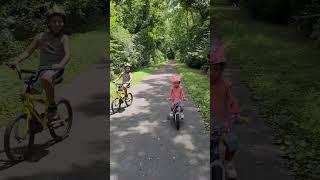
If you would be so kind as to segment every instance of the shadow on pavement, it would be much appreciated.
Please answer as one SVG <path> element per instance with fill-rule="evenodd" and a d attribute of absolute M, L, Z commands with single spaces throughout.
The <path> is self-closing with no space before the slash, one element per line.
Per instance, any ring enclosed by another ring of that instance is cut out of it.
<path fill-rule="evenodd" d="M 107 116 L 106 97 L 105 93 L 100 93 L 102 94 L 96 94 L 89 97 L 86 99 L 88 100 L 83 103 L 81 103 L 81 104 L 74 107 L 74 111 L 83 113 L 87 115 L 88 117 Z"/>
<path fill-rule="evenodd" d="M 92 162 L 88 165 L 73 165 L 70 170 L 69 170 L 65 172 L 51 172 L 53 171 L 48 172 L 44 172 L 32 175 L 33 176 L 17 177 L 11 177 L 6 180 L 33 180 L 37 179 L 42 180 L 58 180 L 56 179 L 63 180 L 90 180 L 88 179 L 97 180 L 106 180 L 109 175 L 109 171 L 107 167 L 107 163 L 105 161 L 101 160 Z"/>
<path fill-rule="evenodd" d="M 47 149 L 64 140 L 64 139 L 60 141 L 50 140 L 42 144 L 34 144 L 30 153 L 25 157 L 24 161 L 17 162 L 13 162 L 7 159 L 2 158 L 7 156 L 5 154 L 4 150 L 0 151 L 1 158 L 0 159 L 0 171 L 5 170 L 14 166 L 22 162 L 26 162 L 33 163 L 38 162 L 43 158 L 48 155 L 49 155 L 50 151 L 48 150 Z"/>

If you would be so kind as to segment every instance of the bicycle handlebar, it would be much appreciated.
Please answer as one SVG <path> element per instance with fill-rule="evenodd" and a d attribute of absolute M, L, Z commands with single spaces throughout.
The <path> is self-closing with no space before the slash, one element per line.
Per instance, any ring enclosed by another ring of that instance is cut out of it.
<path fill-rule="evenodd" d="M 32 74 L 35 76 L 31 76 L 29 79 L 29 83 L 31 83 L 31 84 L 35 82 L 39 79 L 40 75 L 43 71 L 52 70 L 59 70 L 51 67 L 42 67 L 37 70 L 19 69 L 21 68 L 17 65 L 14 65 L 7 63 L 4 64 L 6 65 L 11 69 L 15 69 L 18 74 L 20 80 L 22 80 L 22 74 Z"/>

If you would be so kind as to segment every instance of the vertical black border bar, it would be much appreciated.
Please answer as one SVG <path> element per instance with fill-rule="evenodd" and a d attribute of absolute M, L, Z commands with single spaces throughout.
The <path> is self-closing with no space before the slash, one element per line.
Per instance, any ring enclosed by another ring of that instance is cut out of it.
<path fill-rule="evenodd" d="M 212 160 L 211 153 L 212 147 L 211 132 L 213 117 L 214 115 L 212 109 L 213 111 L 213 100 L 212 102 L 213 92 L 212 87 L 211 85 L 213 84 L 212 74 L 212 69 L 211 71 L 212 66 L 210 63 L 210 69 L 209 67 L 210 74 L 209 80 L 210 78 L 210 86 L 209 84 L 210 90 L 210 115 L 209 119 L 210 133 L 210 153 L 210 179 L 212 180 L 211 164 Z M 210 41 L 209 43 L 210 51 L 213 45 L 215 29 L 214 14 L 214 9 L 213 11 L 214 4 L 214 0 L 210 0 L 209 12 L 210 18 L 210 36 L 209 34 Z"/>
<path fill-rule="evenodd" d="M 110 180 L 110 0 L 105 0 L 106 10 L 105 14 L 107 23 L 106 24 L 106 35 L 107 33 L 106 40 L 106 53 L 105 58 L 106 62 L 106 76 L 105 74 L 106 80 L 105 79 L 106 87 L 106 93 L 105 91 L 106 97 L 105 96 L 106 104 L 105 102 L 106 105 L 105 109 L 106 111 L 106 120 L 105 118 L 106 126 L 106 151 L 107 171 L 108 177 L 106 177 L 106 179 Z"/>

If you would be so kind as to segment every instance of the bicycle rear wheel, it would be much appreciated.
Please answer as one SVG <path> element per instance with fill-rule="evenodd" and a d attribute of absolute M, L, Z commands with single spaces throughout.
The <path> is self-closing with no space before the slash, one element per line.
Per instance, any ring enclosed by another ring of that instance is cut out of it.
<path fill-rule="evenodd" d="M 126 105 L 129 106 L 131 105 L 133 101 L 133 97 L 132 93 L 128 93 L 128 96 L 125 100 Z"/>
<path fill-rule="evenodd" d="M 62 98 L 58 101 L 57 106 L 58 119 L 52 122 L 48 127 L 51 135 L 55 140 L 61 140 L 68 136 L 69 133 L 71 129 L 73 117 L 72 109 L 71 105 L 69 101 L 63 98 Z"/>
<path fill-rule="evenodd" d="M 117 98 L 113 100 L 111 104 L 111 108 L 113 113 L 115 113 L 119 111 L 121 107 L 121 103 L 119 98 Z"/>
<path fill-rule="evenodd" d="M 34 141 L 35 134 L 32 129 L 33 129 L 30 124 L 29 127 L 26 127 L 28 125 L 27 122 L 26 115 L 20 115 L 14 120 L 10 122 L 9 123 L 6 127 L 4 137 L 4 149 L 7 156 L 11 161 L 20 161 L 24 160 L 26 154 L 30 152 L 31 146 L 33 145 Z M 13 138 L 20 146 L 14 148 L 13 141 L 10 140 Z M 25 134 L 24 135 L 24 130 L 27 128 L 30 130 Z M 26 141 L 26 145 L 21 145 L 22 141 Z"/>

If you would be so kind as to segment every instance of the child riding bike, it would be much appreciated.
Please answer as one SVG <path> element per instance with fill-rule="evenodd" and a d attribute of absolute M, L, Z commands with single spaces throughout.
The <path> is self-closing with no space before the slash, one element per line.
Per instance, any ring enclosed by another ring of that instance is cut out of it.
<path fill-rule="evenodd" d="M 121 77 L 123 78 L 123 82 L 122 82 L 125 94 L 125 97 L 128 97 L 127 89 L 129 88 L 132 81 L 131 65 L 128 63 L 126 64 L 125 65 L 125 71 L 120 74 L 119 77 L 114 80 L 113 83 L 117 82 Z"/>
<path fill-rule="evenodd" d="M 217 37 L 217 39 L 214 44 L 210 52 L 210 58 L 211 82 L 210 84 L 211 88 L 211 102 L 213 105 L 211 110 L 214 116 L 210 123 L 211 133 L 218 129 L 221 130 L 223 142 L 225 146 L 225 168 L 227 177 L 233 179 L 237 177 L 237 173 L 233 163 L 234 156 L 237 150 L 237 137 L 234 132 L 232 127 L 234 120 L 240 118 L 240 110 L 237 99 L 231 94 L 231 83 L 223 78 L 223 73 L 225 66 L 226 60 L 224 54 L 224 50 L 223 43 L 221 37 Z"/>
<path fill-rule="evenodd" d="M 187 98 L 186 98 L 183 90 L 181 86 L 181 80 L 180 76 L 176 75 L 175 75 L 171 78 L 172 82 L 172 85 L 169 91 L 168 96 L 169 96 L 168 100 L 170 100 L 171 104 L 171 110 L 170 117 L 172 116 L 172 112 L 174 105 L 178 104 L 180 105 L 181 115 L 181 119 L 184 119 L 183 109 L 184 105 L 184 101 L 187 101 Z"/>
<path fill-rule="evenodd" d="M 50 10 L 48 11 L 47 18 L 48 31 L 36 35 L 31 43 L 24 52 L 15 58 L 14 62 L 10 63 L 10 66 L 14 67 L 32 55 L 35 50 L 38 49 L 40 50 L 40 62 L 39 69 L 43 67 L 50 67 L 54 70 L 48 70 L 42 73 L 40 77 L 41 82 L 40 86 L 45 90 L 46 96 L 49 102 L 48 115 L 49 120 L 54 120 L 57 116 L 57 108 L 55 100 L 55 84 L 54 82 L 63 77 L 65 67 L 70 59 L 70 52 L 69 37 L 64 32 L 64 27 L 66 16 L 64 9 L 55 4 L 54 4 Z"/>

